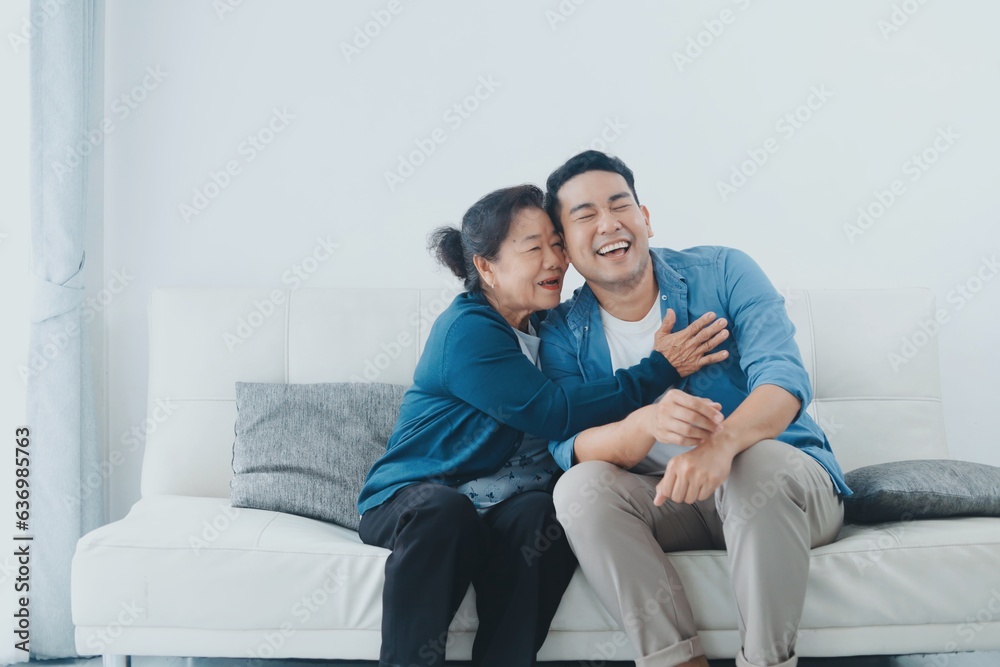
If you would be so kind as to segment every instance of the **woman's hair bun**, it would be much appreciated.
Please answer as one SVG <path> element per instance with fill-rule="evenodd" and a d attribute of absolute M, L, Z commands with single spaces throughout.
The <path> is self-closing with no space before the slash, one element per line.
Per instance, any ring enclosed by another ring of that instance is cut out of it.
<path fill-rule="evenodd" d="M 449 226 L 444 226 L 437 229 L 430 235 L 428 247 L 434 254 L 439 262 L 446 266 L 453 274 L 464 282 L 468 279 L 468 275 L 462 243 L 462 234 L 459 229 Z"/>

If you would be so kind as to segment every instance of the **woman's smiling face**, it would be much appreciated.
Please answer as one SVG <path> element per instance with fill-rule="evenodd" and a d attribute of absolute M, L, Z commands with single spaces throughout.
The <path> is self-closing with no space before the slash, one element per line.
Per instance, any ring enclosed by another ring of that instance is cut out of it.
<path fill-rule="evenodd" d="M 550 218 L 542 209 L 531 207 L 523 209 L 515 215 L 506 238 L 502 242 L 497 259 L 490 262 L 477 257 L 477 265 L 484 281 L 484 291 L 492 304 L 515 328 L 525 329 L 528 315 L 537 311 L 555 308 L 560 303 L 563 278 L 568 266 L 563 239 L 557 232 Z"/>

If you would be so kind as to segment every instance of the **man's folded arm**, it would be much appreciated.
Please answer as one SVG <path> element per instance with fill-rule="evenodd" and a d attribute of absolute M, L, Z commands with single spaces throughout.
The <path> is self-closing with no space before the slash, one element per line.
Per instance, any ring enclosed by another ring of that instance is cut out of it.
<path fill-rule="evenodd" d="M 648 452 L 655 441 L 639 424 L 639 411 L 635 411 L 624 419 L 601 426 L 593 427 L 564 440 L 553 440 L 549 442 L 549 450 L 557 464 L 564 470 L 568 470 L 573 464 L 589 460 L 599 460 L 611 462 L 626 468 L 636 465 Z M 540 358 L 543 372 L 556 383 L 567 387 L 585 382 L 572 344 L 558 328 L 550 326 L 543 328 L 542 342 L 540 346 Z M 644 447 L 645 451 L 636 458 L 628 452 Z"/>
<path fill-rule="evenodd" d="M 796 411 L 789 423 L 797 420 L 812 400 L 811 382 L 802 362 L 800 352 L 795 339 L 795 328 L 787 314 L 783 298 L 755 261 L 742 251 L 726 248 L 719 264 L 719 297 L 729 313 L 734 340 L 740 351 L 740 365 L 747 377 L 749 394 L 762 385 L 774 385 L 783 389 L 799 402 Z"/>

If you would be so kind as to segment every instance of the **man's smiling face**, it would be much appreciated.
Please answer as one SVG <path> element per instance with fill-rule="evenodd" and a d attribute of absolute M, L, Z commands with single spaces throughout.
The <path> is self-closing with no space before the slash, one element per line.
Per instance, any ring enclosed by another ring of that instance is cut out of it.
<path fill-rule="evenodd" d="M 649 213 L 645 206 L 638 205 L 625 179 L 619 173 L 595 170 L 576 175 L 560 187 L 558 193 L 559 213 L 564 232 L 569 259 L 580 274 L 588 281 L 606 289 L 614 290 L 631 287 L 639 283 L 650 262 L 648 238 L 653 235 L 649 222 Z"/>

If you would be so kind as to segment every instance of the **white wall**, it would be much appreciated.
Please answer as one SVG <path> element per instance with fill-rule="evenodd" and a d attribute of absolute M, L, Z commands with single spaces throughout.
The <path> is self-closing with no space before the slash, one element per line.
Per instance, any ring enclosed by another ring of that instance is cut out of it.
<path fill-rule="evenodd" d="M 605 133 L 608 150 L 622 156 L 636 171 L 638 194 L 653 214 L 654 244 L 678 247 L 713 243 L 740 247 L 755 257 L 779 287 L 854 287 L 928 286 L 935 290 L 950 320 L 939 330 L 948 433 L 953 457 L 1000 465 L 992 414 L 1000 399 L 995 379 L 1000 357 L 993 339 L 1000 309 L 1000 280 L 987 281 L 960 309 L 951 290 L 976 278 L 983 260 L 1000 252 L 996 187 L 1000 149 L 1000 55 L 992 28 L 1000 19 L 1000 5 L 988 0 L 925 4 L 895 0 L 916 13 L 896 15 L 899 29 L 884 36 L 878 22 L 892 20 L 894 2 L 592 2 L 418 3 L 407 0 L 339 3 L 312 0 L 243 2 L 221 14 L 227 0 L 107 1 L 105 111 L 115 128 L 105 141 L 106 274 L 121 268 L 132 278 L 107 308 L 111 447 L 126 455 L 113 474 L 111 518 L 119 518 L 137 497 L 141 452 L 124 435 L 144 428 L 147 351 L 146 303 L 151 289 L 163 285 L 289 286 L 281 277 L 325 236 L 342 245 L 307 281 L 308 286 L 438 286 L 444 279 L 424 250 L 426 233 L 436 225 L 457 221 L 466 207 L 490 189 L 525 181 L 541 183 L 554 166 Z M 402 183 L 390 189 L 383 175 L 438 127 L 446 140 Z M 746 184 L 723 200 L 716 184 L 771 137 L 773 153 Z M 897 178 L 901 192 L 885 214 L 851 241 L 843 228 Z M 904 162 L 932 145 L 939 130 L 949 128 L 959 137 L 916 182 Z M 374 13 L 392 18 L 349 62 L 342 51 Z M 294 116 L 259 153 L 242 143 L 271 123 L 275 108 Z M 465 120 L 446 112 L 476 90 L 483 79 L 500 83 Z M 793 132 L 775 123 L 807 102 L 814 88 L 832 95 L 799 112 L 811 117 Z M 208 201 L 193 200 L 230 160 L 240 171 Z M 709 46 L 680 68 L 674 56 L 699 38 Z M 185 222 L 180 204 L 208 206 Z"/>

